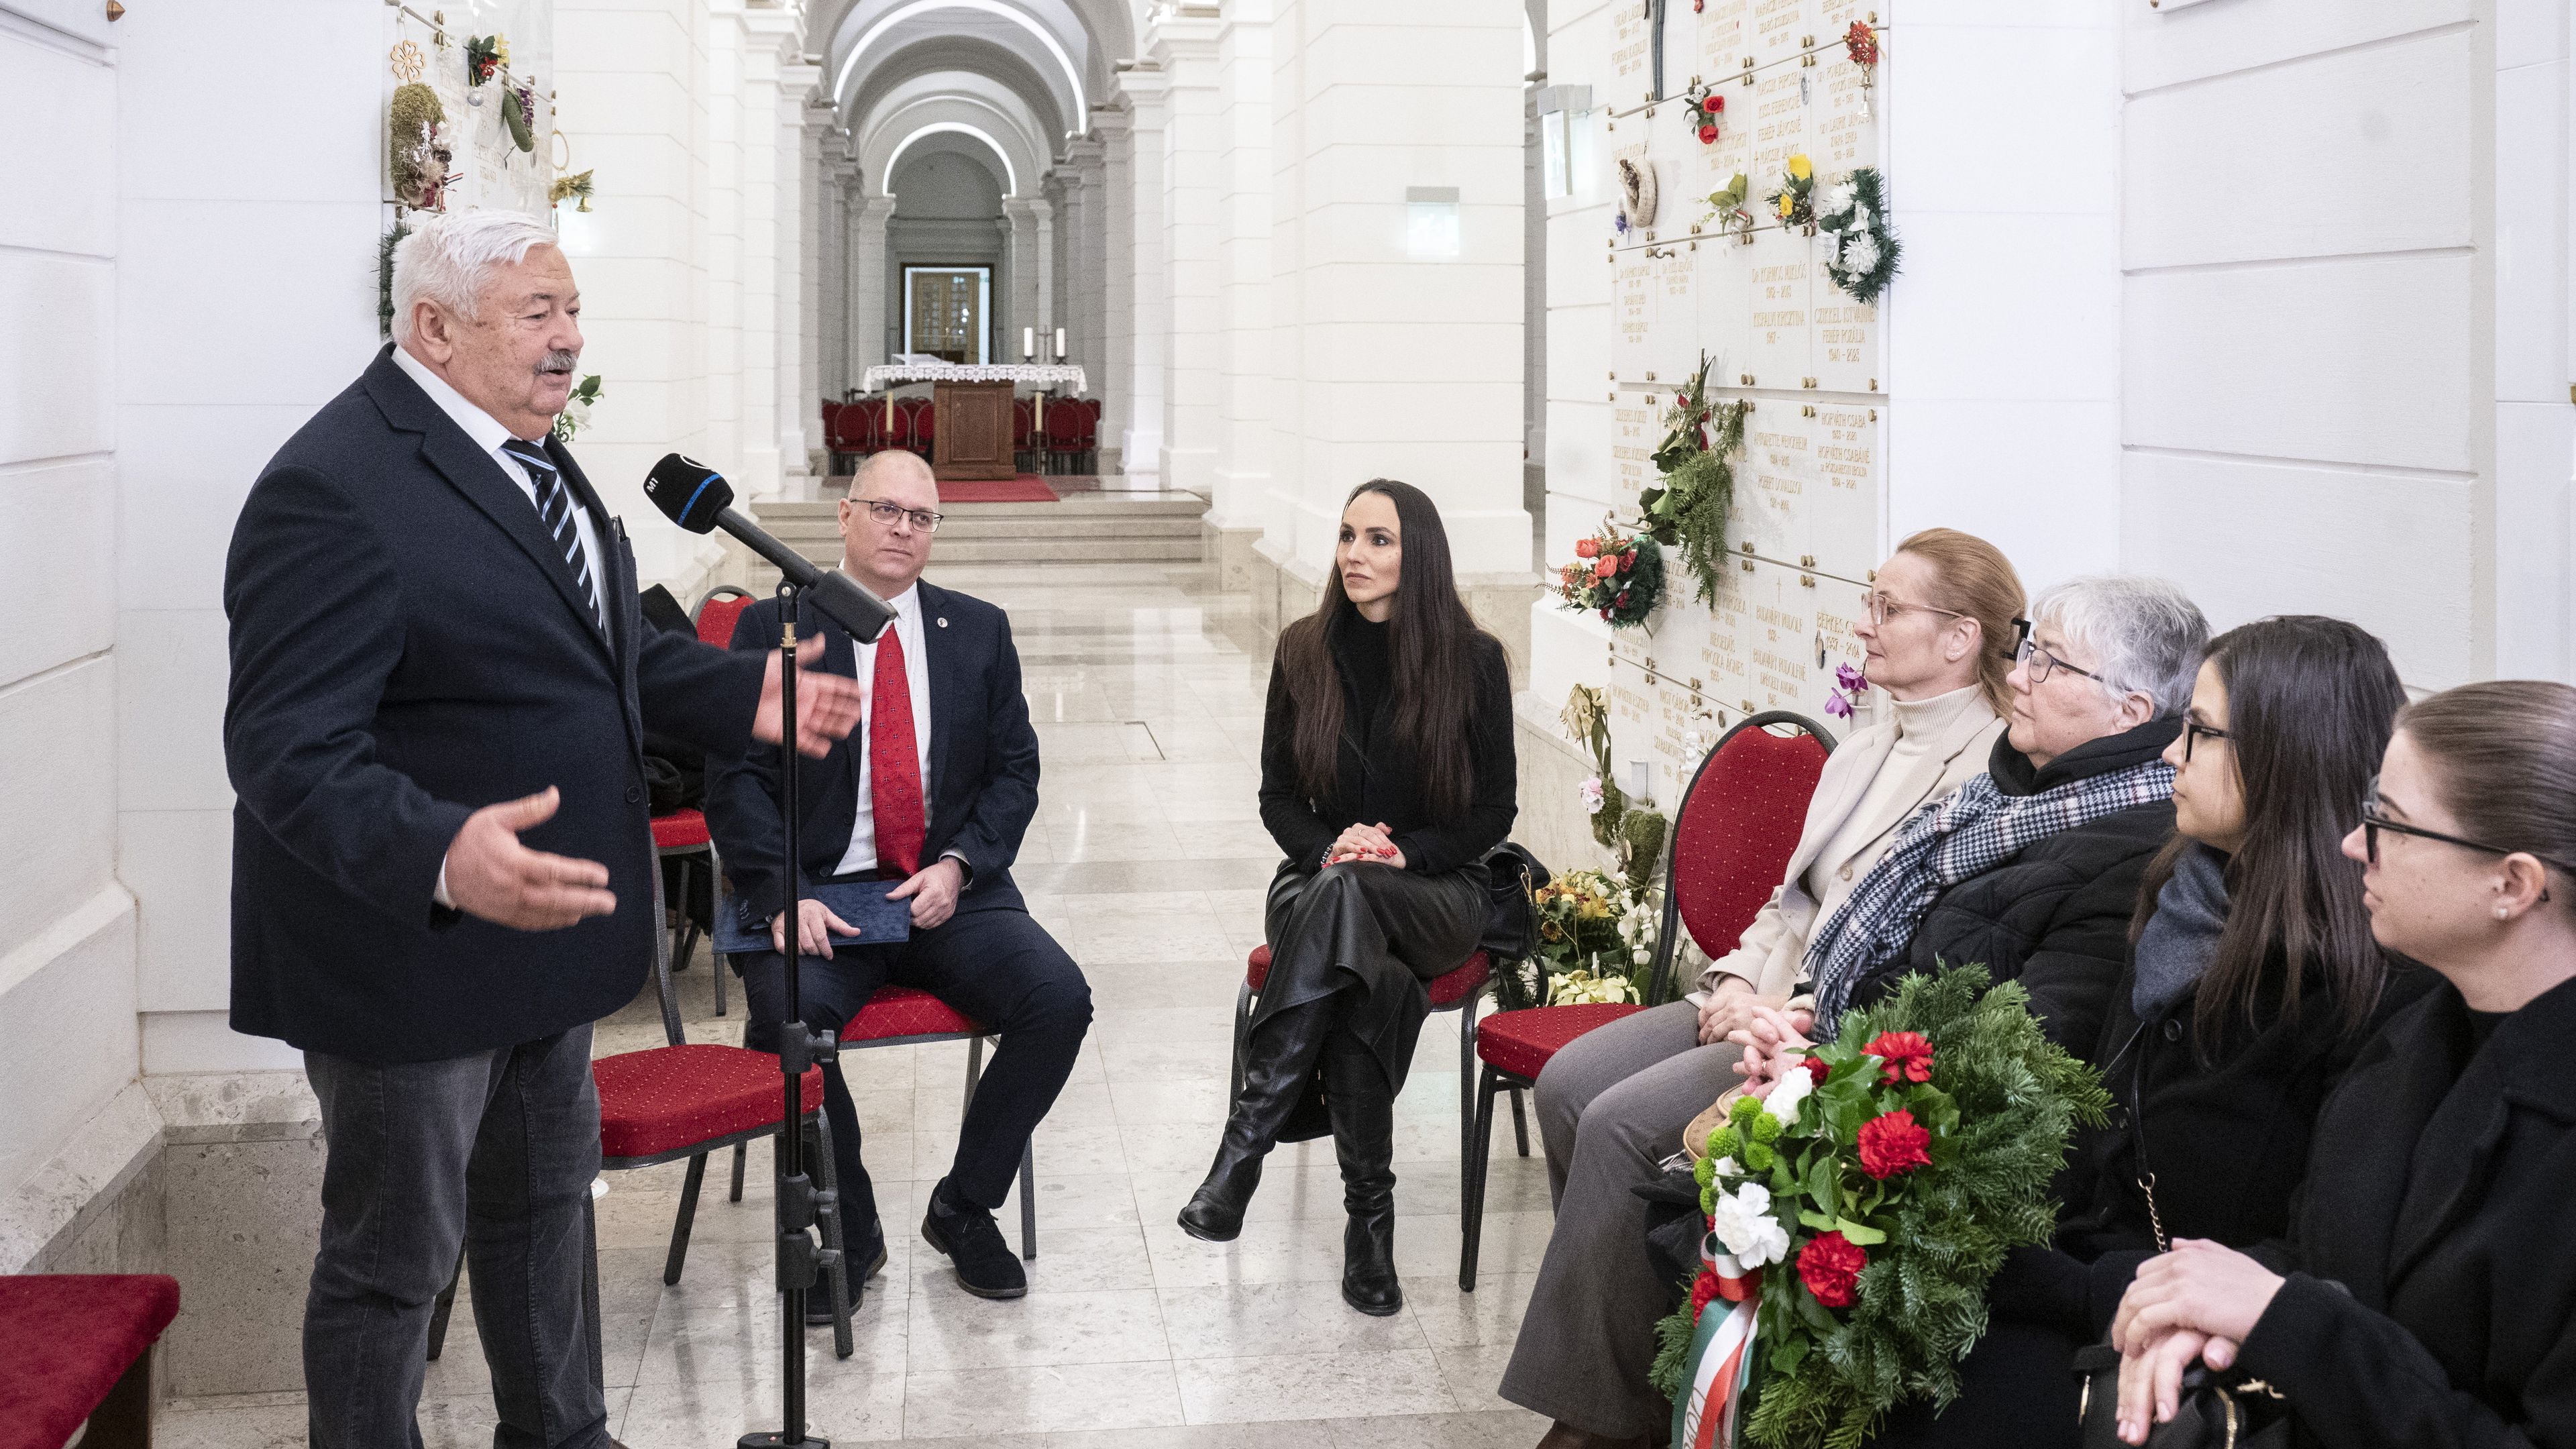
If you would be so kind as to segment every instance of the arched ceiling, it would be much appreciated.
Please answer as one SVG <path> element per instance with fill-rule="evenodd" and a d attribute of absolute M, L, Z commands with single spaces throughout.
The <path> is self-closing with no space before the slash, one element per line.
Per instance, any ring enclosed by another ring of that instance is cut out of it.
<path fill-rule="evenodd" d="M 871 191 L 886 185 L 886 162 L 928 123 L 950 128 L 934 133 L 985 156 L 999 176 L 1016 171 L 1011 194 L 1032 195 L 1065 140 L 1087 130 L 1089 109 L 1108 96 L 1115 61 L 1134 55 L 1141 12 L 1137 0 L 809 0 L 807 32 L 819 53 L 825 86 L 866 168 Z"/>

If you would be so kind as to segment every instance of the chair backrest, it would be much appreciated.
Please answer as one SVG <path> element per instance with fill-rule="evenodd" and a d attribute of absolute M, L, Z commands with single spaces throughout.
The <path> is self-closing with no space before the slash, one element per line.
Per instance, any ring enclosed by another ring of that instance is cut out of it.
<path fill-rule="evenodd" d="M 1700 949 L 1714 959 L 1730 952 L 1781 881 L 1801 834 L 1807 806 L 1835 740 L 1821 724 L 1790 711 L 1753 714 L 1726 732 L 1698 768 L 1684 794 L 1671 834 L 1666 936 L 1676 915 Z"/>
<path fill-rule="evenodd" d="M 709 591 L 698 603 L 693 618 L 697 633 L 702 642 L 722 647 L 730 646 L 740 614 L 756 597 L 748 591 L 733 585 L 719 585 Z"/>
<path fill-rule="evenodd" d="M 936 414 L 935 404 L 927 400 L 917 400 L 912 417 L 912 446 L 917 449 L 927 448 L 935 436 Z"/>
<path fill-rule="evenodd" d="M 1059 451 L 1074 451 L 1083 446 L 1079 439 L 1088 430 L 1090 423 L 1087 412 L 1076 403 L 1068 400 L 1058 400 L 1049 403 L 1045 410 L 1046 431 L 1052 448 Z"/>
<path fill-rule="evenodd" d="M 1012 407 L 1013 417 L 1013 441 L 1015 450 L 1024 450 L 1029 446 L 1036 403 L 1034 399 L 1014 399 Z"/>

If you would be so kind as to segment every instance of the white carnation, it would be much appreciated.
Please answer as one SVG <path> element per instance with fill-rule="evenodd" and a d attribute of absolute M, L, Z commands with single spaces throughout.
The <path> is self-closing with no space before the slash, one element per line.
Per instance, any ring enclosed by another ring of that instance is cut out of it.
<path fill-rule="evenodd" d="M 1762 1101 L 1765 1111 L 1781 1123 L 1783 1129 L 1795 1126 L 1801 1104 L 1813 1089 L 1813 1076 L 1797 1064 L 1797 1057 L 1783 1060 L 1783 1073 Z"/>
<path fill-rule="evenodd" d="M 1846 272 L 1854 276 L 1864 276 L 1875 270 L 1881 258 L 1880 249 L 1873 236 L 1864 230 L 1848 234 L 1841 251 L 1840 266 Z"/>
<path fill-rule="evenodd" d="M 1820 217 L 1835 217 L 1853 208 L 1857 203 L 1856 188 L 1847 180 L 1826 190 L 1817 205 L 1817 212 Z"/>
<path fill-rule="evenodd" d="M 1747 1269 L 1785 1260 L 1789 1245 L 1788 1234 L 1771 1214 L 1771 1195 L 1766 1187 L 1758 1183 L 1746 1183 L 1734 1192 L 1716 1197 L 1710 1217 L 1711 1230 L 1734 1257 Z"/>

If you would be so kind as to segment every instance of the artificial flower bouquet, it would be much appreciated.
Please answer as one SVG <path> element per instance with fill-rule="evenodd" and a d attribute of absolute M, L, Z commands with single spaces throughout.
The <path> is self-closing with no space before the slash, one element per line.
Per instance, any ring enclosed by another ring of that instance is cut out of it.
<path fill-rule="evenodd" d="M 1575 541 L 1576 558 L 1559 569 L 1557 591 L 1561 606 L 1574 611 L 1595 612 L 1615 629 L 1641 625 L 1662 601 L 1663 577 L 1661 550 L 1652 535 L 1630 535 L 1606 520 L 1600 533 Z"/>
<path fill-rule="evenodd" d="M 1537 997 L 1543 1004 L 1643 1002 L 1646 972 L 1651 963 L 1658 912 L 1649 892 L 1597 870 L 1579 869 L 1562 872 L 1532 895 L 1537 921 Z"/>
<path fill-rule="evenodd" d="M 2110 1101 L 2093 1070 L 2044 1038 L 2018 982 L 1992 986 L 1982 966 L 1908 977 L 1893 999 L 1846 1014 L 1835 1040 L 1792 1060 L 1766 1098 L 1738 1098 L 1695 1167 L 1709 1228 L 1687 1304 L 1661 1324 L 1653 1381 L 1675 1401 L 1675 1449 L 1715 1449 L 1742 1441 L 1772 1449 L 1848 1449 L 1861 1443 L 1899 1402 L 1922 1397 L 1944 1407 L 1959 1393 L 1958 1362 L 1986 1329 L 1985 1289 L 2010 1248 L 2049 1241 L 2057 1207 L 2046 1195 L 2074 1125 L 2104 1122 Z"/>

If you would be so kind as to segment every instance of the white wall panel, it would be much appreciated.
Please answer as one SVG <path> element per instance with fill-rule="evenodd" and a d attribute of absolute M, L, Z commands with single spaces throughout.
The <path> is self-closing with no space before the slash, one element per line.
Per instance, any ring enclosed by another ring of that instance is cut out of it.
<path fill-rule="evenodd" d="M 331 0 L 232 0 L 224 5 L 138 5 L 118 22 L 120 189 L 125 197 L 201 202 L 374 200 L 384 167 L 384 16 L 380 8 Z M 342 271 L 322 259 L 340 255 L 326 235 L 301 234 L 289 224 L 266 239 L 282 253 L 299 254 L 309 283 Z M 124 237 L 128 254 L 148 240 L 156 224 L 129 216 Z M 217 161 L 203 143 L 220 136 L 252 143 L 225 147 Z M 200 239 L 199 228 L 183 225 L 167 235 L 182 245 Z M 292 80 L 289 92 L 254 80 L 254 74 Z M 255 67 L 228 76 L 221 68 L 255 56 Z M 298 308 L 301 320 L 319 320 L 321 307 Z M 529 37 L 517 34 L 524 66 Z M 266 294 L 272 306 L 285 301 L 284 294 Z"/>
<path fill-rule="evenodd" d="M 0 464 L 103 452 L 113 446 L 112 406 L 116 375 L 111 345 L 115 312 L 115 274 L 111 263 L 102 259 L 53 253 L 0 250 L 0 400 Z"/>
<path fill-rule="evenodd" d="M 118 878 L 138 897 L 137 964 L 139 1010 L 225 1010 L 229 1000 L 231 810 L 202 810 L 126 810 L 118 816 Z"/>
<path fill-rule="evenodd" d="M 2121 317 L 2115 220 L 2105 215 L 1981 215 L 1900 212 L 1906 267 L 1880 306 L 1888 339 L 1887 390 L 1906 397 L 2103 401 L 2117 395 Z"/>
<path fill-rule="evenodd" d="M 107 650 L 115 642 L 114 581 L 115 465 L 109 458 L 92 459 L 0 470 L 0 579 L 12 581 L 12 618 L 8 628 L 0 631 L 0 688 L 81 657 Z M 24 747 L 41 754 L 41 742 L 31 741 Z"/>
<path fill-rule="evenodd" d="M 2470 679 L 2474 534 L 2468 480 L 2132 452 L 2126 461 L 2133 485 L 2125 527 L 2129 566 L 2164 575 L 2185 586 L 2218 630 L 2274 613 L 2322 613 L 2352 620 L 2382 637 L 2409 685 L 2438 689 Z"/>
<path fill-rule="evenodd" d="M 2473 352 L 2479 312 L 2472 257 L 2439 253 L 2139 276 L 2129 281 L 2124 338 L 2129 443 L 2273 457 L 2458 471 L 2476 467 L 2472 405 L 2479 370 Z"/>
<path fill-rule="evenodd" d="M 2141 96 L 2128 107 L 2124 122 L 2124 264 L 2131 268 L 2467 246 L 2476 223 L 2477 181 L 2471 122 L 2473 34 L 2456 28 Z M 2290 163 L 2264 167 L 2259 204 L 2239 204 L 2233 174 L 2249 146 Z"/>
<path fill-rule="evenodd" d="M 226 552 L 241 505 L 266 462 L 313 415 L 311 406 L 291 404 L 230 406 L 134 406 L 119 410 L 125 434 L 115 467 L 122 512 L 117 589 L 126 607 L 145 609 L 219 609 Z"/>
<path fill-rule="evenodd" d="M 2003 400 L 1919 398 L 1899 391 L 1886 410 L 1888 546 L 1921 528 L 1953 527 L 1990 540 L 2008 556 L 2030 590 L 2075 575 L 2122 566 L 2118 441 L 2119 404 L 2115 401 L 2031 403 Z"/>
<path fill-rule="evenodd" d="M 116 71 L 70 48 L 43 44 L 17 33 L 0 32 L 0 134 L 14 139 L 0 150 L 0 195 L 14 200 L 0 210 L 0 246 L 27 250 L 105 256 L 114 251 L 115 219 L 112 194 L 103 181 L 114 174 L 116 156 L 112 128 L 80 122 L 112 112 Z M 18 397 L 0 378 L 0 397 Z M 43 144 L 23 143 L 40 136 Z"/>
<path fill-rule="evenodd" d="M 110 885 L 114 864 L 116 663 L 100 655 L 0 690 L 0 779 L 0 813 L 13 827 L 0 833 L 0 952 L 17 946 L 72 907 Z"/>
<path fill-rule="evenodd" d="M 2244 4 L 2223 2 L 2164 9 L 2135 4 L 2121 6 L 2123 62 L 2126 89 L 2133 95 L 2152 89 L 2354 47 L 2470 21 L 2478 9 L 2472 0 L 2309 0 L 2305 3 Z"/>
<path fill-rule="evenodd" d="M 2507 402 L 2497 405 L 2495 577 L 2496 674 L 2500 677 L 2534 677 L 2576 680 L 2576 518 L 2576 432 L 2576 411 L 2560 402 Z"/>
<path fill-rule="evenodd" d="M 370 182 L 365 200 L 315 202 L 127 200 L 125 206 L 116 331 L 121 368 L 117 395 L 128 403 L 299 403 L 314 409 L 351 384 L 377 349 L 375 266 L 379 208 Z M 209 348 L 221 351 L 222 366 L 208 366 Z"/>
<path fill-rule="evenodd" d="M 134 922 L 125 893 L 110 882 L 45 903 L 52 930 L 20 949 L 36 958 L 0 953 L 11 978 L 0 982 L 0 1104 L 0 1202 L 59 1152 L 72 1133 L 133 1079 L 139 1058 L 133 970 Z"/>

